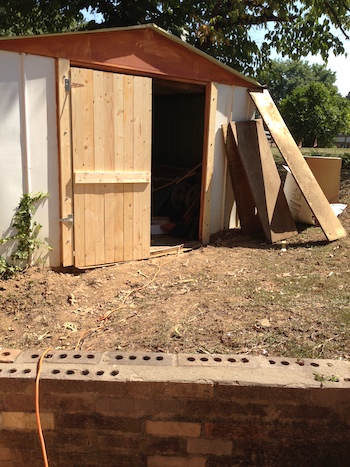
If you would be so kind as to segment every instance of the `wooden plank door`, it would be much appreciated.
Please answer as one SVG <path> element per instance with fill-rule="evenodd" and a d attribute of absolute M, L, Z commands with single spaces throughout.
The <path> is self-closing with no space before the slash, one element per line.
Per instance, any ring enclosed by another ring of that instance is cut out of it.
<path fill-rule="evenodd" d="M 152 94 L 151 79 L 86 69 L 71 68 L 72 131 L 73 163 L 74 221 L 74 246 L 76 267 L 84 267 L 145 258 L 149 257 L 150 247 L 151 203 L 150 182 L 151 160 L 151 116 Z"/>
<path fill-rule="evenodd" d="M 284 159 L 289 167 L 294 178 L 311 210 L 315 216 L 328 240 L 331 241 L 345 237 L 346 233 L 343 227 L 331 208 L 328 201 L 296 144 L 273 101 L 268 91 L 264 90 L 263 92 L 252 91 L 248 92 L 260 113 Z"/>

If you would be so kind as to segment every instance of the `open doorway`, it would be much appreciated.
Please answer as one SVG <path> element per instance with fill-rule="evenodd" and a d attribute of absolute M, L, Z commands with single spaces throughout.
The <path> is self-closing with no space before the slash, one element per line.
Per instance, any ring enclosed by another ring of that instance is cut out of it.
<path fill-rule="evenodd" d="M 203 147 L 205 110 L 205 86 L 161 80 L 154 80 L 153 85 L 152 175 L 152 206 L 151 247 L 168 246 L 191 243 L 200 241 L 199 232 Z"/>

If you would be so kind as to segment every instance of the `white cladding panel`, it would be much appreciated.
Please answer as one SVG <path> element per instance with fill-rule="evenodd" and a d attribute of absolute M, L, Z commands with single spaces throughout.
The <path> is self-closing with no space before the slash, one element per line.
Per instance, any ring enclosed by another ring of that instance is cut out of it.
<path fill-rule="evenodd" d="M 249 96 L 247 88 L 237 87 L 215 83 L 218 93 L 216 116 L 214 160 L 214 165 L 212 189 L 210 232 L 211 234 L 215 233 L 224 228 L 232 228 L 236 227 L 236 212 L 231 182 L 227 169 L 227 163 L 221 126 L 232 121 L 246 121 L 254 118 L 255 108 L 254 104 Z"/>
<path fill-rule="evenodd" d="M 1 236 L 7 235 L 13 215 L 23 193 L 28 192 L 47 192 L 51 195 L 48 200 L 41 204 L 35 216 L 35 220 L 42 225 L 39 238 L 47 243 L 50 237 L 49 243 L 53 250 L 48 253 L 44 248 L 41 253 L 44 257 L 48 255 L 46 263 L 52 266 L 59 266 L 60 261 L 59 242 L 59 210 L 58 161 L 56 107 L 55 60 L 50 58 L 0 51 L 0 194 L 1 200 L 6 199 L 6 203 L 1 202 L 0 221 L 0 228 Z M 3 245 L 0 254 L 5 252 Z"/>
<path fill-rule="evenodd" d="M 22 183 L 21 133 L 19 100 L 20 98 L 20 58 L 19 54 L 0 51 L 0 157 L 0 234 L 1 238 L 11 234 L 10 227 L 15 208 L 23 192 Z M 8 250 L 8 245 L 0 245 L 0 255 L 2 255 Z"/>

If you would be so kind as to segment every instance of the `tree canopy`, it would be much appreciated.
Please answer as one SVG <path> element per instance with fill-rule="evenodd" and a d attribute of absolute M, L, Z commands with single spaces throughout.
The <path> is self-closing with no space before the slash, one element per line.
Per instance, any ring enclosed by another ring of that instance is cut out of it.
<path fill-rule="evenodd" d="M 278 105 L 280 101 L 290 95 L 295 88 L 307 85 L 313 82 L 319 82 L 324 84 L 328 87 L 334 87 L 336 80 L 336 73 L 328 69 L 325 65 L 315 64 L 310 65 L 307 61 L 279 60 L 273 60 L 256 76 L 259 82 L 266 85 L 276 104 Z"/>
<path fill-rule="evenodd" d="M 305 86 L 299 87 L 293 90 L 291 94 L 285 98 L 280 103 L 280 110 L 294 138 L 297 142 L 301 142 L 303 146 L 312 147 L 316 144 L 321 147 L 329 147 L 334 145 L 334 140 L 337 134 L 350 131 L 350 102 L 338 94 L 335 87 L 328 88 L 325 84 L 314 82 Z"/>
<path fill-rule="evenodd" d="M 253 75 L 255 70 L 267 60 L 272 49 L 281 54 L 294 60 L 312 54 L 319 53 L 326 60 L 331 50 L 337 55 L 344 53 L 342 38 L 349 38 L 350 22 L 350 0 L 314 0 L 294 1 L 282 0 L 278 1 L 254 0 L 167 0 L 161 1 L 147 0 L 2 0 L 0 4 L 0 35 L 15 35 L 59 32 L 71 29 L 127 26 L 152 22 L 175 34 L 204 51 L 239 70 Z M 92 20 L 82 25 L 82 9 L 86 9 L 91 13 L 99 13 L 102 17 L 101 25 Z"/>

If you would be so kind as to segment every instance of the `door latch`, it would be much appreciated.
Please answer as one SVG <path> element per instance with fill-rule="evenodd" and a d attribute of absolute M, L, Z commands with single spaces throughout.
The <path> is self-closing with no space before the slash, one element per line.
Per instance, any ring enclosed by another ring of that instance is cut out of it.
<path fill-rule="evenodd" d="M 74 218 L 73 219 L 73 214 L 68 214 L 68 216 L 64 218 L 59 218 L 60 222 L 73 224 Z"/>

